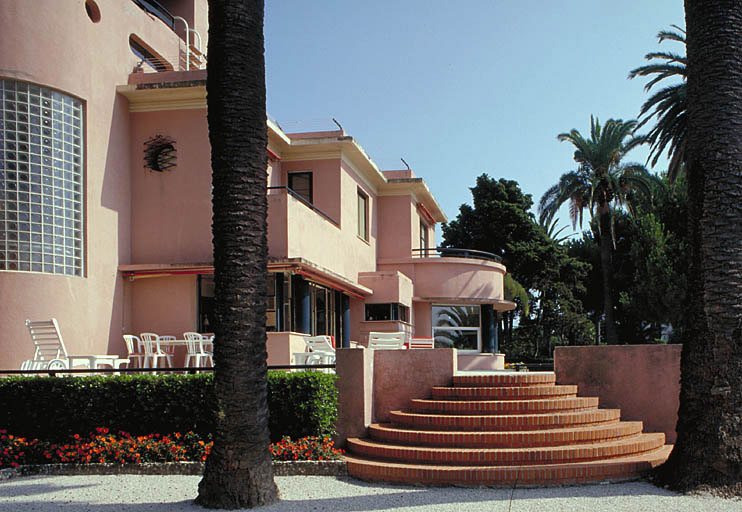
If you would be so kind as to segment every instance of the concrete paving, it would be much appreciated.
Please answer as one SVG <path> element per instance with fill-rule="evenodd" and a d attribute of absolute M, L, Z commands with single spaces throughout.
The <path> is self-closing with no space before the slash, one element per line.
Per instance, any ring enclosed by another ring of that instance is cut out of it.
<path fill-rule="evenodd" d="M 463 511 L 467 512 L 586 511 L 669 511 L 708 512 L 742 511 L 742 501 L 703 496 L 685 496 L 662 489 L 642 481 L 622 483 L 531 489 L 473 488 L 435 488 L 367 483 L 345 477 L 292 476 L 275 478 L 281 492 L 282 502 L 259 509 L 268 512 L 335 511 Z M 203 510 L 191 502 L 196 495 L 199 476 L 88 475 L 84 476 L 42 476 L 15 478 L 0 483 L 0 512 L 19 512 L 82 511 L 89 512 L 198 511 Z"/>

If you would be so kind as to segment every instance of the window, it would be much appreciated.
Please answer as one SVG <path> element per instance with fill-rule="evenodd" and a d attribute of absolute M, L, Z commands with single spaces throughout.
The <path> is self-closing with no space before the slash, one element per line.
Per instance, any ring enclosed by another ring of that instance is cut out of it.
<path fill-rule="evenodd" d="M 382 303 L 378 304 L 365 304 L 365 321 L 391 321 L 389 320 L 408 322 L 409 320 L 409 307 L 398 303 Z"/>
<path fill-rule="evenodd" d="M 215 325 L 216 321 L 215 310 L 215 286 L 213 274 L 204 274 L 198 276 L 198 332 L 205 333 L 211 333 L 215 332 Z"/>
<path fill-rule="evenodd" d="M 81 276 L 83 272 L 83 148 L 82 103 L 78 100 L 50 89 L 11 80 L 0 80 L 0 270 L 25 271 Z"/>
<path fill-rule="evenodd" d="M 288 188 L 295 192 L 299 196 L 309 203 L 313 204 L 313 199 L 312 172 L 292 172 L 288 174 Z"/>
<path fill-rule="evenodd" d="M 266 330 L 270 332 L 275 331 L 291 331 L 291 313 L 290 315 L 291 302 L 290 275 L 281 273 L 269 273 L 267 280 L 266 313 Z"/>
<path fill-rule="evenodd" d="M 428 256 L 428 250 L 427 252 L 428 244 L 428 228 L 426 224 L 422 221 L 420 221 L 420 242 L 421 256 L 426 257 Z"/>
<path fill-rule="evenodd" d="M 479 305 L 433 305 L 432 310 L 432 317 L 433 333 L 436 348 L 456 348 L 460 350 L 481 351 L 481 309 Z"/>
<path fill-rule="evenodd" d="M 362 192 L 358 189 L 358 236 L 364 240 L 368 242 L 368 197 Z"/>

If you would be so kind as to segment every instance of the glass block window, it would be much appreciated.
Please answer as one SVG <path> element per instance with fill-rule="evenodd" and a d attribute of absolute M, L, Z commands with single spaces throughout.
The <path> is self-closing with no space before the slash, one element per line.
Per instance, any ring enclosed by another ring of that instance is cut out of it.
<path fill-rule="evenodd" d="M 39 272 L 77 276 L 82 276 L 83 262 L 83 147 L 82 104 L 79 100 L 46 88 L 10 80 L 0 80 L 0 270 Z"/>

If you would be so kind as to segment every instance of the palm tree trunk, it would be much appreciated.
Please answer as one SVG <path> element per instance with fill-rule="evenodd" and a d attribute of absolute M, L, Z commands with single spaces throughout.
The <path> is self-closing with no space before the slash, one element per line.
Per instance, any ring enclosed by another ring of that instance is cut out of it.
<path fill-rule="evenodd" d="M 726 486 L 739 493 L 742 468 L 740 454 L 742 395 L 742 253 L 742 127 L 742 56 L 739 51 L 742 46 L 742 2 L 727 0 L 686 0 L 688 70 L 687 89 L 688 122 L 686 162 L 689 179 L 689 229 L 691 256 L 687 317 L 681 360 L 681 387 L 677 442 L 669 460 L 662 469 L 664 480 L 679 489 L 695 488 L 701 485 Z"/>
<path fill-rule="evenodd" d="M 614 345 L 618 343 L 614 321 L 614 312 L 612 290 L 612 245 L 610 213 L 601 213 L 599 218 L 601 232 L 600 237 L 601 270 L 603 285 L 603 299 L 605 322 L 606 341 L 608 345 Z"/>
<path fill-rule="evenodd" d="M 266 193 L 267 144 L 265 75 L 263 31 L 263 0 L 211 0 L 209 4 L 209 34 L 207 90 L 209 137 L 212 151 L 213 231 L 216 318 L 214 351 L 217 421 L 213 449 L 207 460 L 196 503 L 205 507 L 230 509 L 270 504 L 278 499 L 277 487 L 274 483 L 269 448 L 265 315 L 267 260 L 266 225 L 267 204 Z"/>

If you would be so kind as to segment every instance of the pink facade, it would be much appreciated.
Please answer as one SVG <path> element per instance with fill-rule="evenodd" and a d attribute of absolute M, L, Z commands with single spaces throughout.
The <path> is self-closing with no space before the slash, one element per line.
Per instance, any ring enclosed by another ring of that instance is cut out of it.
<path fill-rule="evenodd" d="M 0 157 L 3 200 L 0 206 L 0 287 L 4 300 L 0 302 L 0 368 L 15 368 L 33 353 L 23 320 L 57 318 L 70 353 L 125 353 L 121 334 L 147 331 L 177 335 L 193 330 L 212 331 L 211 168 L 206 118 L 205 65 L 198 62 L 197 40 L 206 51 L 207 0 L 161 0 L 162 12 L 147 11 L 138 0 L 6 0 L 0 4 L 0 90 L 3 97 L 3 139 L 19 145 Z M 269 363 L 289 364 L 304 334 L 332 334 L 338 346 L 361 343 L 371 331 L 405 331 L 416 337 L 436 337 L 441 346 L 455 346 L 473 355 L 490 350 L 493 333 L 489 326 L 497 311 L 513 307 L 502 295 L 503 266 L 487 256 L 457 251 L 442 254 L 435 250 L 434 225 L 447 220 L 424 181 L 409 171 L 380 171 L 356 140 L 342 131 L 291 134 L 269 121 L 268 212 L 269 279 L 267 324 Z M 22 123 L 21 115 L 34 121 L 34 98 L 44 101 L 49 95 L 49 121 L 71 131 L 53 131 L 52 141 L 38 142 L 43 160 L 34 168 L 34 128 Z M 61 150 L 44 160 L 45 143 L 53 153 L 58 136 Z"/>

